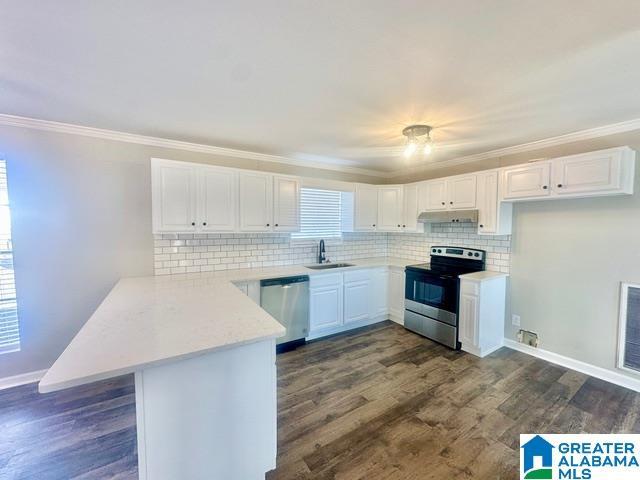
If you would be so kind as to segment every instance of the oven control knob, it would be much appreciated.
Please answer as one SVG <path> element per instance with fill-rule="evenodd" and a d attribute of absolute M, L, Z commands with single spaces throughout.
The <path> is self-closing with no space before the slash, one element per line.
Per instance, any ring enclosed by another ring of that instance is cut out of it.
<path fill-rule="evenodd" d="M 432 253 L 436 253 L 438 251 L 436 249 L 432 249 Z"/>
<path fill-rule="evenodd" d="M 442 253 L 442 250 L 440 249 L 438 249 L 438 253 Z"/>
<path fill-rule="evenodd" d="M 473 255 L 475 255 L 475 257 L 479 257 L 481 255 L 477 252 Z"/>
<path fill-rule="evenodd" d="M 470 252 L 469 251 L 468 256 L 473 256 L 473 254 L 474 253 Z"/>

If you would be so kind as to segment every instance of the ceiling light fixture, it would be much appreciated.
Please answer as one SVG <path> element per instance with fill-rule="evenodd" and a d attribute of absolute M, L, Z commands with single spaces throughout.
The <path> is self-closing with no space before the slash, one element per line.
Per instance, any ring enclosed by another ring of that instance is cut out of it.
<path fill-rule="evenodd" d="M 432 131 L 432 127 L 427 125 L 412 125 L 403 129 L 402 134 L 407 137 L 407 143 L 404 152 L 404 156 L 407 158 L 411 158 L 418 149 L 422 150 L 423 155 L 427 156 L 432 152 L 433 146 L 433 142 L 430 136 L 430 132 Z"/>

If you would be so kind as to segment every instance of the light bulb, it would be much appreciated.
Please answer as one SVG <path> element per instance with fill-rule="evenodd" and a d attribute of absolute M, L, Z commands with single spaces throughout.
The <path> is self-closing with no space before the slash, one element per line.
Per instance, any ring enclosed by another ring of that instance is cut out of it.
<path fill-rule="evenodd" d="M 431 154 L 433 149 L 431 143 L 427 143 L 424 146 L 423 153 L 426 157 L 427 156 Z"/>
<path fill-rule="evenodd" d="M 404 156 L 407 158 L 411 157 L 415 152 L 417 148 L 417 147 L 416 143 L 412 141 L 413 142 L 408 143 L 404 151 Z"/>

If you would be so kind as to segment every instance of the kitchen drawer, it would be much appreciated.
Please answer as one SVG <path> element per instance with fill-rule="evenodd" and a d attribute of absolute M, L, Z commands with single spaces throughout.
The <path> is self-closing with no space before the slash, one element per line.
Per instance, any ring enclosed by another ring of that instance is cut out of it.
<path fill-rule="evenodd" d="M 314 288 L 330 286 L 341 285 L 342 283 L 342 273 L 332 273 L 330 274 L 310 275 L 310 288 Z"/>
<path fill-rule="evenodd" d="M 372 270 L 370 269 L 358 269 L 360 270 L 348 271 L 344 273 L 344 279 L 345 283 L 350 282 L 356 282 L 368 280 L 371 278 Z"/>
<path fill-rule="evenodd" d="M 461 293 L 471 295 L 478 296 L 480 293 L 480 286 L 479 282 L 465 280 L 461 280 Z"/>

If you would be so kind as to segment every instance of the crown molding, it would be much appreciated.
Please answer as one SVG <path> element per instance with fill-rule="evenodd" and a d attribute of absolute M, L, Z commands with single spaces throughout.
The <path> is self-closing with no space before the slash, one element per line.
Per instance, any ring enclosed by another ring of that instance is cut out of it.
<path fill-rule="evenodd" d="M 386 177 L 391 178 L 426 171 L 449 167 L 489 159 L 520 153 L 528 152 L 550 147 L 558 146 L 574 142 L 583 141 L 620 133 L 623 133 L 640 129 L 640 118 L 626 121 L 585 130 L 578 131 L 566 134 L 508 147 L 493 150 L 481 153 L 469 155 L 423 165 L 396 170 L 388 173 Z"/>
<path fill-rule="evenodd" d="M 344 165 L 332 164 L 317 161 L 297 159 L 281 156 L 195 143 L 110 130 L 18 116 L 0 113 L 0 125 L 18 127 L 98 138 L 108 140 L 222 156 L 326 170 L 382 178 L 392 178 L 409 174 L 444 168 L 498 157 L 541 149 L 640 129 L 640 118 L 557 136 L 517 145 L 418 166 L 389 171 L 381 171 Z"/>
<path fill-rule="evenodd" d="M 26 128 L 68 134 L 84 136 L 148 146 L 173 149 L 236 158 L 291 165 L 299 167 L 314 168 L 382 178 L 387 177 L 389 173 L 369 169 L 343 165 L 329 164 L 308 160 L 302 160 L 281 156 L 195 143 L 110 130 L 18 116 L 6 114 L 0 114 L 0 125 Z"/>

